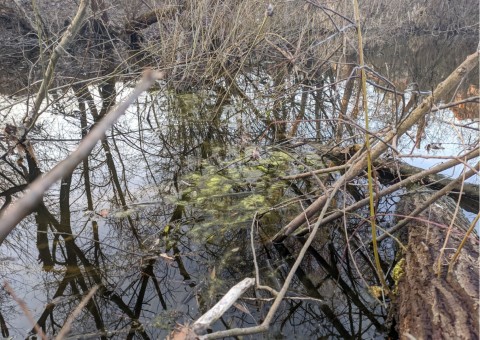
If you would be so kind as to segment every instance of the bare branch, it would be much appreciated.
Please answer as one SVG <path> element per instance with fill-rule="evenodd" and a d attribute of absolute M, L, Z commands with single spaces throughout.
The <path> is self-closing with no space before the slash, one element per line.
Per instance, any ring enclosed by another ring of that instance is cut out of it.
<path fill-rule="evenodd" d="M 35 99 L 33 109 L 27 117 L 28 121 L 28 128 L 31 128 L 35 123 L 39 115 L 39 109 L 44 99 L 51 84 L 56 64 L 59 60 L 60 56 L 64 54 L 67 47 L 71 42 L 76 34 L 77 34 L 86 15 L 86 12 L 88 0 L 82 0 L 75 16 L 73 20 L 64 33 L 60 42 L 54 49 L 49 61 L 49 63 L 39 90 Z"/>
<path fill-rule="evenodd" d="M 142 92 L 146 90 L 158 79 L 162 78 L 164 73 L 149 70 L 145 72 L 141 81 L 127 98 L 101 120 L 91 131 L 79 145 L 76 150 L 65 159 L 56 165 L 55 167 L 42 177 L 37 179 L 28 187 L 27 192 L 23 197 L 6 209 L 0 217 L 0 245 L 20 221 L 31 212 L 34 207 L 39 203 L 45 192 L 51 185 L 73 171 L 82 160 L 88 156 L 98 141 L 103 138 L 106 132 L 125 111 L 138 97 Z"/>
<path fill-rule="evenodd" d="M 14 301 L 16 301 L 30 322 L 33 326 L 35 330 L 42 340 L 46 340 L 48 339 L 44 332 L 43 331 L 35 321 L 25 302 L 21 299 L 17 297 L 13 289 L 9 284 L 8 282 L 4 282 L 4 287 L 6 291 L 7 291 Z"/>

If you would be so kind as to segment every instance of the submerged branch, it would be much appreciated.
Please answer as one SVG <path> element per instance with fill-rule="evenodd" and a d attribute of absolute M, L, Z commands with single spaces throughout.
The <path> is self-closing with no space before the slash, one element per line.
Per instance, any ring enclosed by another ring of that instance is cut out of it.
<path fill-rule="evenodd" d="M 251 278 L 246 278 L 238 283 L 229 290 L 222 298 L 217 304 L 199 318 L 193 325 L 194 330 L 196 334 L 204 334 L 209 326 L 221 317 L 241 296 L 246 291 L 255 284 L 255 279 Z"/>

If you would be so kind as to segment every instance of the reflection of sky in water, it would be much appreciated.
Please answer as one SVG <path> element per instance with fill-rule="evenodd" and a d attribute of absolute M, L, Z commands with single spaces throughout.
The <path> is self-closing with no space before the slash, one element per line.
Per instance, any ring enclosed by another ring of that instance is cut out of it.
<path fill-rule="evenodd" d="M 17 254 L 10 247 L 3 247 L 2 257 L 13 257 L 13 263 L 8 266 L 8 279 L 12 284 L 18 295 L 28 302 L 29 307 L 37 317 L 43 310 L 45 304 L 50 301 L 43 289 L 34 289 L 36 285 L 48 285 L 48 279 L 55 281 L 49 275 L 40 271 L 40 266 L 36 266 L 36 248 L 34 243 L 35 237 L 34 233 L 25 228 L 14 231 L 23 238 L 23 243 L 16 246 L 25 249 L 29 249 L 28 256 L 23 255 L 22 260 L 32 262 L 22 264 L 17 258 Z M 454 122 L 453 113 L 446 111 L 432 113 L 428 125 L 425 138 L 422 142 L 422 148 L 413 150 L 413 155 L 422 155 L 432 157 L 457 155 L 461 153 L 464 144 L 476 138 L 476 133 L 469 130 L 461 131 L 444 122 Z M 118 140 L 120 150 L 125 160 L 124 165 L 128 174 L 128 185 L 136 202 L 158 200 L 159 190 L 148 183 L 145 174 L 145 163 L 138 155 L 138 151 L 135 146 Z M 54 115 L 46 112 L 39 121 L 45 125 L 51 138 L 64 139 L 76 139 L 80 138 L 78 123 L 73 119 L 66 119 L 61 115 Z M 50 142 L 37 142 L 37 151 L 48 160 L 42 166 L 52 166 L 59 160 L 64 158 L 77 145 L 78 141 L 63 142 L 59 148 L 50 148 Z M 125 131 L 135 131 L 140 128 L 138 118 L 147 105 L 140 104 L 129 109 L 126 115 L 119 120 L 114 130 Z M 116 238 L 115 222 L 98 217 L 100 240 L 103 244 L 123 247 Z M 78 199 L 75 195 L 83 195 L 72 192 L 71 202 L 75 205 L 76 212 L 72 214 L 72 227 L 76 233 L 83 228 L 89 221 L 83 212 L 86 208 L 86 203 Z M 105 192 L 101 189 L 95 192 L 96 213 L 103 209 L 117 209 L 110 200 L 111 192 Z M 446 160 L 431 158 L 407 157 L 401 159 L 410 164 L 424 169 L 429 168 Z M 31 328 L 21 313 L 20 317 L 11 320 L 13 328 L 28 330 Z M 404 136 L 400 142 L 400 150 L 403 154 L 407 154 L 412 150 L 414 141 Z M 177 290 L 187 297 L 187 290 L 182 282 L 183 278 L 177 273 L 175 279 Z M 454 178 L 461 174 L 464 166 L 458 166 L 443 172 L 447 176 Z M 187 261 L 186 265 L 190 273 L 197 273 L 200 266 L 193 261 Z M 103 252 L 113 257 L 118 256 L 119 251 L 112 247 L 104 246 Z M 442 149 L 427 151 L 424 146 L 431 143 L 441 143 Z M 139 269 L 126 266 L 125 270 L 117 273 L 118 276 L 129 274 Z M 374 129 L 385 126 L 386 122 L 376 122 L 372 118 L 372 125 Z M 140 102 L 152 100 L 147 94 L 140 98 Z M 155 131 L 145 131 L 144 137 L 154 136 Z M 26 107 L 19 105 L 17 109 L 11 112 L 21 112 Z M 478 183 L 478 176 L 467 180 L 472 183 Z M 237 125 L 232 118 L 229 122 L 233 130 Z M 118 289 L 130 284 L 122 280 Z M 162 122 L 167 120 L 163 114 L 157 114 Z M 474 215 L 466 212 L 467 217 L 472 220 Z M 118 89 L 121 94 L 122 85 L 118 83 Z M 107 171 L 97 177 L 108 176 Z M 17 309 L 15 303 L 11 301 L 10 305 Z M 410 133 L 415 136 L 415 126 Z M 82 236 L 89 237 L 89 233 L 85 232 Z M 78 238 L 78 244 L 83 244 L 82 240 Z M 441 118 L 443 122 L 439 122 L 436 118 Z M 7 273 L 0 272 L 2 276 Z M 474 164 L 475 160 L 469 163 Z"/>
<path fill-rule="evenodd" d="M 408 142 L 402 146 L 401 153 L 408 153 L 413 149 L 412 156 L 427 156 L 433 158 L 409 157 L 405 157 L 401 159 L 411 165 L 425 169 L 430 168 L 446 161 L 446 159 L 434 157 L 449 157 L 465 153 L 465 144 L 474 141 L 478 139 L 478 132 L 470 129 L 461 129 L 452 124 L 461 124 L 467 121 L 458 121 L 450 110 L 445 110 L 431 114 L 436 116 L 431 118 L 425 132 L 425 139 L 423 140 L 421 149 L 414 149 L 414 141 L 404 137 L 403 141 L 407 140 Z M 454 179 L 462 175 L 463 172 L 471 169 L 462 164 L 455 166 L 440 173 Z M 424 147 L 430 143 L 434 143 L 440 145 L 440 149 L 431 150 L 428 152 Z M 479 184 L 479 175 L 474 175 L 466 180 L 466 183 Z M 471 221 L 475 218 L 476 214 L 463 210 L 467 218 Z M 473 167 L 478 162 L 478 158 L 468 161 L 468 164 Z M 478 233 L 480 230 L 480 222 L 478 222 L 476 228 Z"/>

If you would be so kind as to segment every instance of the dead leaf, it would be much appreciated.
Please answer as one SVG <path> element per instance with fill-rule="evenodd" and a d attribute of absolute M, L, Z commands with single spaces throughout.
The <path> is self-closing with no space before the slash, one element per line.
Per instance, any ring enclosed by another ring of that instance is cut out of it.
<path fill-rule="evenodd" d="M 212 280 L 215 279 L 216 274 L 216 270 L 214 266 L 210 274 L 210 277 Z"/>
<path fill-rule="evenodd" d="M 170 256 L 165 253 L 161 253 L 159 256 L 168 261 L 174 261 L 174 258 Z"/>
<path fill-rule="evenodd" d="M 234 304 L 233 302 L 233 306 L 239 310 L 247 314 L 251 315 L 251 314 L 247 308 L 243 305 L 239 303 L 235 302 Z"/>

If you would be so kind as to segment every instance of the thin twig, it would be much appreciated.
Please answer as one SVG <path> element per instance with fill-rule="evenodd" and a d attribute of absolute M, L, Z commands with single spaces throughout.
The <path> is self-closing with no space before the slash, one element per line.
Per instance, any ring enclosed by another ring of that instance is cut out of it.
<path fill-rule="evenodd" d="M 346 164 L 345 165 L 335 166 L 311 171 L 294 175 L 284 176 L 280 177 L 280 179 L 285 180 L 291 180 L 304 178 L 319 174 L 331 173 L 334 172 L 347 169 L 350 165 Z"/>
<path fill-rule="evenodd" d="M 272 295 L 277 296 L 278 292 L 272 288 L 268 286 L 261 285 L 260 282 L 260 277 L 255 248 L 254 241 L 255 228 L 254 227 L 257 221 L 257 216 L 258 212 L 255 212 L 255 214 L 252 221 L 251 228 L 250 239 L 254 265 L 255 271 L 255 277 L 256 289 L 260 289 L 265 290 L 271 293 Z"/>
<path fill-rule="evenodd" d="M 72 324 L 75 318 L 79 315 L 82 310 L 100 287 L 101 286 L 97 285 L 93 287 L 92 288 L 75 309 L 68 317 L 55 340 L 60 340 L 64 339 L 64 338 L 70 330 Z"/>
<path fill-rule="evenodd" d="M 444 243 L 441 249 L 440 248 L 440 253 L 437 260 L 437 274 L 440 279 L 441 273 L 441 269 L 442 259 L 452 231 L 458 213 L 460 208 L 460 202 L 462 195 L 463 191 L 463 187 L 465 183 L 465 168 L 462 173 L 461 187 L 459 193 L 459 195 L 452 218 L 445 237 Z"/>
<path fill-rule="evenodd" d="M 46 340 L 48 339 L 46 335 L 38 324 L 34 319 L 25 302 L 21 299 L 17 297 L 13 289 L 9 284 L 9 283 L 5 281 L 4 283 L 4 287 L 5 289 L 9 294 L 12 298 L 20 307 L 24 313 L 27 317 L 30 323 L 32 324 L 35 331 L 42 340 Z"/>
<path fill-rule="evenodd" d="M 474 230 L 477 223 L 479 221 L 480 213 L 479 213 L 471 223 L 465 235 L 451 260 L 448 268 L 448 272 L 449 274 L 452 270 L 454 265 L 461 251 L 470 235 L 473 231 Z"/>

